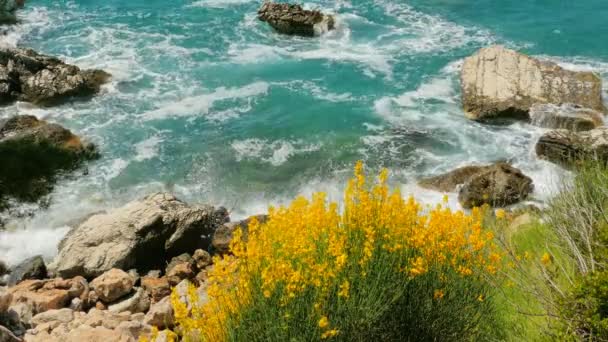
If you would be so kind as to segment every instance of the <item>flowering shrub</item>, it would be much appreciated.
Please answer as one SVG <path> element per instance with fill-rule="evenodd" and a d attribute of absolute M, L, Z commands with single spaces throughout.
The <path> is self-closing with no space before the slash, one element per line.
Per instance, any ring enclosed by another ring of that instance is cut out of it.
<path fill-rule="evenodd" d="M 268 223 L 250 222 L 248 231 L 236 230 L 231 246 L 232 255 L 215 259 L 213 268 L 209 275 L 208 292 L 209 300 L 205 305 L 188 308 L 175 297 L 173 303 L 178 324 L 176 331 L 186 339 L 210 341 L 313 341 L 327 339 L 350 341 L 385 340 L 460 340 L 482 336 L 487 331 L 496 332 L 487 276 L 496 273 L 501 264 L 501 257 L 492 243 L 493 235 L 482 228 L 482 211 L 476 208 L 470 215 L 438 206 L 425 208 L 411 198 L 403 199 L 399 191 L 389 192 L 387 184 L 387 171 L 383 171 L 374 184 L 367 184 L 362 164 L 358 163 L 355 169 L 355 177 L 347 184 L 342 211 L 336 203 L 327 203 L 325 193 L 316 193 L 311 200 L 299 197 L 288 207 L 270 208 Z M 191 298 L 191 303 L 197 303 L 199 298 Z"/>

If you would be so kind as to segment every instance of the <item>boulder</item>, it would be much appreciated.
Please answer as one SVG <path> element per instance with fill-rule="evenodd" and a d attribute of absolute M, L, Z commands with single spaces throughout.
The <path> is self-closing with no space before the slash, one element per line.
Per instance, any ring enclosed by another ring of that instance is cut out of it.
<path fill-rule="evenodd" d="M 0 260 L 0 277 L 1 277 L 9 273 L 10 271 L 9 267 L 8 266 L 5 262 Z"/>
<path fill-rule="evenodd" d="M 115 313 L 121 313 L 127 311 L 131 313 L 143 313 L 147 312 L 150 307 L 150 300 L 149 293 L 142 288 L 138 288 L 133 294 L 125 298 L 114 304 L 108 305 L 108 311 Z"/>
<path fill-rule="evenodd" d="M 194 252 L 192 259 L 193 258 L 194 265 L 197 270 L 202 270 L 206 268 L 208 266 L 212 264 L 212 260 L 211 256 L 208 252 L 201 249 L 199 249 Z"/>
<path fill-rule="evenodd" d="M 334 20 L 333 16 L 324 14 L 317 10 L 305 10 L 299 5 L 283 3 L 265 2 L 258 11 L 258 19 L 267 23 L 277 31 L 285 34 L 311 37 L 328 31 L 334 29 Z"/>
<path fill-rule="evenodd" d="M 470 208 L 487 204 L 496 207 L 511 205 L 525 199 L 533 190 L 533 183 L 531 179 L 523 174 L 520 170 L 504 162 L 499 162 L 494 164 L 485 166 L 469 166 L 457 169 L 442 175 L 422 180 L 419 183 L 422 187 L 443 192 L 448 192 L 459 191 L 458 200 L 464 208 Z"/>
<path fill-rule="evenodd" d="M 9 286 L 13 286 L 20 282 L 24 280 L 31 279 L 45 279 L 47 276 L 47 269 L 42 256 L 36 256 L 25 260 L 15 267 L 12 270 L 9 277 L 8 284 Z"/>
<path fill-rule="evenodd" d="M 4 314 L 8 309 L 12 301 L 12 295 L 8 290 L 8 289 L 2 287 L 1 289 L 0 287 L 0 314 Z"/>
<path fill-rule="evenodd" d="M 167 278 L 170 284 L 174 286 L 181 282 L 182 280 L 194 278 L 195 274 L 192 268 L 192 264 L 187 262 L 183 262 L 175 265 L 170 269 L 167 270 Z"/>
<path fill-rule="evenodd" d="M 560 106 L 552 104 L 534 104 L 530 110 L 530 118 L 533 125 L 540 127 L 555 129 L 566 129 L 574 131 L 587 131 L 598 127 L 604 125 L 604 114 L 594 110 L 569 104 L 565 104 Z"/>
<path fill-rule="evenodd" d="M 16 11 L 24 6 L 25 0 L 0 0 L 0 25 L 13 24 L 17 23 Z"/>
<path fill-rule="evenodd" d="M 128 294 L 132 291 L 134 284 L 133 278 L 127 273 L 119 269 L 111 269 L 95 279 L 90 283 L 90 287 L 94 290 L 100 300 L 105 303 L 111 303 Z"/>
<path fill-rule="evenodd" d="M 143 277 L 141 281 L 141 285 L 147 292 L 151 294 L 152 303 L 158 302 L 171 294 L 171 287 L 167 278 L 165 277 L 158 278 L 150 277 Z"/>
<path fill-rule="evenodd" d="M 245 240 L 247 237 L 247 233 L 248 225 L 254 217 L 259 223 L 265 223 L 268 219 L 268 215 L 256 215 L 240 221 L 226 223 L 220 227 L 214 232 L 211 243 L 213 248 L 212 251 L 218 254 L 225 254 L 229 252 L 230 243 L 232 240 L 232 236 L 235 230 L 239 228 L 243 229 L 243 236 Z"/>
<path fill-rule="evenodd" d="M 591 159 L 600 160 L 604 162 L 608 162 L 608 127 L 600 127 L 589 131 L 579 132 L 574 132 L 567 130 L 556 130 L 548 132 L 541 137 L 536 145 L 536 152 L 538 156 L 554 163 L 568 167 L 585 160 Z"/>
<path fill-rule="evenodd" d="M 54 57 L 39 54 L 30 49 L 10 48 L 0 49 L 0 103 L 7 104 L 16 101 L 23 101 L 42 106 L 48 106 L 60 104 L 75 98 L 87 98 L 99 92 L 101 86 L 110 79 L 110 74 L 100 70 L 82 70 L 76 66 L 68 64 Z"/>
<path fill-rule="evenodd" d="M 459 193 L 458 200 L 464 208 L 472 208 L 488 204 L 493 207 L 501 207 L 514 204 L 526 199 L 529 194 L 533 192 L 534 188 L 532 179 L 525 175 L 520 170 L 505 163 L 497 163 L 491 167 L 473 176 L 464 184 Z"/>
<path fill-rule="evenodd" d="M 29 342 L 80 342 L 84 341 L 91 342 L 106 342 L 110 341 L 117 342 L 136 342 L 135 338 L 123 331 L 109 329 L 101 326 L 93 327 L 83 325 L 70 330 L 69 330 L 64 326 L 55 328 L 51 333 L 44 331 L 38 332 L 35 334 L 28 333 L 25 337 L 24 341 Z"/>
<path fill-rule="evenodd" d="M 36 327 L 37 326 L 45 323 L 56 322 L 67 323 L 71 322 L 74 318 L 74 311 L 68 308 L 64 308 L 60 309 L 51 310 L 38 314 L 33 317 L 31 321 L 32 326 Z"/>
<path fill-rule="evenodd" d="M 52 185 L 57 175 L 62 171 L 70 171 L 78 167 L 86 160 L 90 160 L 98 157 L 94 145 L 84 142 L 70 131 L 59 125 L 40 120 L 33 116 L 18 115 L 8 119 L 0 120 L 0 158 L 3 162 L 0 172 L 0 197 L 13 197 L 19 200 L 32 202 L 49 193 L 52 189 Z"/>
<path fill-rule="evenodd" d="M 50 289 L 44 288 L 45 282 L 40 280 L 26 280 L 9 289 L 13 297 L 11 307 L 16 304 L 23 303 L 30 307 L 33 314 L 35 314 L 55 309 L 60 309 L 66 307 L 70 301 L 70 297 L 67 290 L 55 288 Z"/>
<path fill-rule="evenodd" d="M 22 340 L 14 335 L 9 329 L 1 325 L 0 326 L 0 342 L 21 342 Z"/>
<path fill-rule="evenodd" d="M 160 301 L 152 305 L 149 310 L 146 314 L 143 322 L 149 325 L 157 327 L 159 329 L 172 328 L 174 324 L 174 313 L 172 305 L 169 297 L 165 297 Z"/>
<path fill-rule="evenodd" d="M 602 101 L 602 82 L 599 76 L 591 72 L 579 72 L 566 70 L 552 62 L 541 61 L 501 46 L 491 46 L 480 50 L 472 56 L 465 59 L 461 73 L 461 84 L 464 110 L 467 117 L 474 120 L 483 120 L 499 117 L 528 117 L 530 109 L 534 104 L 554 104 L 558 105 L 567 103 L 584 107 L 603 113 L 607 112 Z"/>
<path fill-rule="evenodd" d="M 148 270 L 161 269 L 170 258 L 186 252 L 191 252 L 199 248 L 206 249 L 210 243 L 201 236 L 210 236 L 217 227 L 226 221 L 226 211 L 222 208 L 217 210 L 210 206 L 198 205 L 191 206 L 166 193 L 157 193 L 132 202 L 121 208 L 102 214 L 93 216 L 76 228 L 71 229 L 59 245 L 59 253 L 52 265 L 57 274 L 66 277 L 81 275 L 88 277 L 95 277 L 113 268 L 126 269 L 135 268 L 143 274 Z"/>

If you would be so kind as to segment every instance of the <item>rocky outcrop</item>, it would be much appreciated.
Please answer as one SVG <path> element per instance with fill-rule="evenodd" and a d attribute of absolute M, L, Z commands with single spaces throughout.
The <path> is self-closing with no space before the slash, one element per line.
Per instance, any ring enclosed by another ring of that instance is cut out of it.
<path fill-rule="evenodd" d="M 198 205 L 191 206 L 166 193 L 158 193 L 130 203 L 123 207 L 106 213 L 93 216 L 76 228 L 72 229 L 59 244 L 59 254 L 50 266 L 59 275 L 65 277 L 80 275 L 87 277 L 95 277 L 113 268 L 126 270 L 134 268 L 141 272 L 154 269 L 161 269 L 165 262 L 175 256 L 198 249 L 207 249 L 209 242 L 201 237 L 212 235 L 216 228 L 227 221 L 227 212 L 223 208 L 217 209 L 210 206 Z"/>
<path fill-rule="evenodd" d="M 129 274 L 119 269 L 111 269 L 93 280 L 90 284 L 90 288 L 94 290 L 100 300 L 105 303 L 111 303 L 120 298 L 130 293 L 134 285 L 134 280 Z"/>
<path fill-rule="evenodd" d="M 599 76 L 590 72 L 578 72 L 566 70 L 554 63 L 541 61 L 501 46 L 491 46 L 480 50 L 474 55 L 465 59 L 461 74 L 461 84 L 464 110 L 467 117 L 474 120 L 483 120 L 498 117 L 527 117 L 531 107 L 536 104 L 554 104 L 559 105 L 567 103 L 591 109 L 602 113 L 606 111 L 602 101 L 602 83 Z"/>
<path fill-rule="evenodd" d="M 518 169 L 504 162 L 499 162 L 494 164 L 486 166 L 469 166 L 457 169 L 442 175 L 422 180 L 419 185 L 426 188 L 443 192 L 459 191 L 458 199 L 461 205 L 465 208 L 470 208 L 487 204 L 494 207 L 502 207 L 517 203 L 525 199 L 533 190 L 533 180 L 526 176 Z"/>
<path fill-rule="evenodd" d="M 16 101 L 23 101 L 42 106 L 56 105 L 72 99 L 89 97 L 99 92 L 101 86 L 110 79 L 110 74 L 100 70 L 82 70 L 76 66 L 68 64 L 54 57 L 39 54 L 29 49 L 5 48 L 0 50 L 0 104 L 7 104 Z"/>
<path fill-rule="evenodd" d="M 554 163 L 569 167 L 584 160 L 594 159 L 608 162 L 608 127 L 600 127 L 589 131 L 581 132 L 574 132 L 567 130 L 557 130 L 551 131 L 543 135 L 536 144 L 536 152 L 538 156 Z"/>
<path fill-rule="evenodd" d="M 300 5 L 281 3 L 265 2 L 258 11 L 258 16 L 259 20 L 266 22 L 277 31 L 284 34 L 297 35 L 311 37 L 333 29 L 334 27 L 334 20 L 333 16 L 324 14 L 317 10 L 304 10 Z"/>
<path fill-rule="evenodd" d="M 25 260 L 18 265 L 12 269 L 8 281 L 8 285 L 13 286 L 20 282 L 24 280 L 31 279 L 43 279 L 47 277 L 47 270 L 42 256 L 36 256 Z"/>
<path fill-rule="evenodd" d="M 225 254 L 229 252 L 230 243 L 232 240 L 233 234 L 236 229 L 241 228 L 243 231 L 243 238 L 246 239 L 249 224 L 254 217 L 259 223 L 265 223 L 268 219 L 268 215 L 256 215 L 240 221 L 230 222 L 226 223 L 220 227 L 215 231 L 213 235 L 211 244 L 213 253 L 220 254 Z"/>
<path fill-rule="evenodd" d="M 597 111 L 569 104 L 565 104 L 560 106 L 551 104 L 535 104 L 530 109 L 530 118 L 533 125 L 546 128 L 557 129 L 565 129 L 575 131 L 587 131 L 598 127 L 604 125 L 604 114 Z"/>
<path fill-rule="evenodd" d="M 23 201 L 35 201 L 50 192 L 54 181 L 60 172 L 72 170 L 80 166 L 83 162 L 97 157 L 94 146 L 85 142 L 68 130 L 59 125 L 45 122 L 33 116 L 15 116 L 8 119 L 0 120 L 0 159 L 2 163 L 0 170 L 0 202 L 2 197 L 11 197 Z"/>
<path fill-rule="evenodd" d="M 0 24 L 13 24 L 17 22 L 16 11 L 24 6 L 25 0 L 0 0 Z"/>

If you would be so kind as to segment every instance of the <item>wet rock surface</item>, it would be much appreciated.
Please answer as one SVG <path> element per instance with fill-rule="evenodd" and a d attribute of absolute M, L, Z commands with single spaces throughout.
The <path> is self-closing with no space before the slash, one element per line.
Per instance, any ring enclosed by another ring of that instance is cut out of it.
<path fill-rule="evenodd" d="M 0 104 L 7 104 L 17 101 L 25 101 L 41 106 L 50 106 L 60 104 L 77 98 L 87 98 L 94 95 L 100 91 L 101 86 L 109 80 L 111 76 L 102 70 L 82 70 L 76 66 L 67 64 L 55 57 L 40 54 L 30 49 L 10 48 L 1 48 L 0 53 Z"/>
<path fill-rule="evenodd" d="M 277 31 L 285 34 L 311 37 L 334 28 L 334 20 L 333 16 L 324 14 L 317 10 L 304 10 L 300 5 L 281 3 L 265 2 L 258 11 L 258 16 L 259 20 L 266 22 Z"/>

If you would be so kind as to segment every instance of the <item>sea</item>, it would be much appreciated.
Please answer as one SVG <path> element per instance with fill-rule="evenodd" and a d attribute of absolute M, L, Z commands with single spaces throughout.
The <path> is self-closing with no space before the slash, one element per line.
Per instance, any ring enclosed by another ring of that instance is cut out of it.
<path fill-rule="evenodd" d="M 12 264 L 40 253 L 50 261 L 57 252 L 57 244 L 69 229 L 67 223 L 91 213 L 116 208 L 152 192 L 167 191 L 190 203 L 203 203 L 226 207 L 234 220 L 265 212 L 269 205 L 288 204 L 295 196 L 324 191 L 332 201 L 342 201 L 342 191 L 356 161 L 362 160 L 371 176 L 386 167 L 390 172 L 390 185 L 428 205 L 440 202 L 444 194 L 418 188 L 417 180 L 462 166 L 508 160 L 534 180 L 536 190 L 528 202 L 542 206 L 571 175 L 558 167 L 535 157 L 535 141 L 547 130 L 522 122 L 483 124 L 465 119 L 461 104 L 459 76 L 462 60 L 486 45 L 501 44 L 573 70 L 595 71 L 608 83 L 608 1 L 604 0 L 317 0 L 300 2 L 307 9 L 318 9 L 336 16 L 336 28 L 312 39 L 279 34 L 256 18 L 260 0 L 29 0 L 18 14 L 20 23 L 0 34 L 0 45 L 26 47 L 55 56 L 83 68 L 100 68 L 114 76 L 94 99 L 41 109 L 22 102 L 0 109 L 0 118 L 26 113 L 64 126 L 98 145 L 102 157 L 69 176 L 60 179 L 46 205 L 22 204 L 7 218 L 7 230 L 0 232 L 0 259 Z M 449 205 L 458 211 L 457 194 L 449 194 Z"/>

